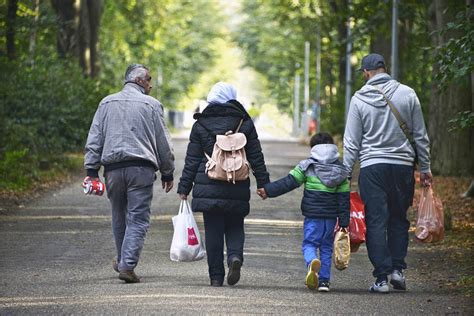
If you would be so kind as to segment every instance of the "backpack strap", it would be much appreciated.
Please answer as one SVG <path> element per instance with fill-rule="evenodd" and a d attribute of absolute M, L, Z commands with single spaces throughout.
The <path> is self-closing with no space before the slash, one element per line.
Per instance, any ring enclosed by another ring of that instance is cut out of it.
<path fill-rule="evenodd" d="M 410 132 L 407 124 L 403 119 L 401 115 L 394 105 L 393 103 L 379 87 L 375 86 L 373 87 L 380 92 L 387 103 L 391 111 L 397 120 L 401 129 L 405 135 L 414 150 L 415 154 L 415 162 L 417 162 L 418 158 L 418 152 L 417 154 L 416 144 L 412 135 Z"/>
<path fill-rule="evenodd" d="M 243 123 L 243 118 L 242 118 L 239 123 L 239 124 L 235 130 L 234 134 L 235 133 L 237 133 L 238 132 L 240 128 Z"/>

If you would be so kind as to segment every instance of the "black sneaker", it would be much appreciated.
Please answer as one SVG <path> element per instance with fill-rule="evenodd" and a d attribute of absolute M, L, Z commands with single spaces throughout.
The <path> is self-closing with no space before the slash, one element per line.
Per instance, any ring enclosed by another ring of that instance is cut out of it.
<path fill-rule="evenodd" d="M 240 272 L 242 264 L 242 261 L 239 259 L 235 257 L 231 259 L 231 262 L 229 266 L 229 269 L 227 277 L 227 281 L 228 285 L 235 285 L 240 279 Z"/>
<path fill-rule="evenodd" d="M 330 291 L 329 287 L 330 283 L 329 281 L 319 281 L 318 287 L 318 291 L 321 292 L 328 292 Z"/>
<path fill-rule="evenodd" d="M 401 290 L 405 291 L 406 289 L 406 280 L 404 275 L 402 271 L 398 270 L 394 270 L 391 274 L 391 278 L 390 283 L 393 287 L 393 288 L 397 290 Z"/>

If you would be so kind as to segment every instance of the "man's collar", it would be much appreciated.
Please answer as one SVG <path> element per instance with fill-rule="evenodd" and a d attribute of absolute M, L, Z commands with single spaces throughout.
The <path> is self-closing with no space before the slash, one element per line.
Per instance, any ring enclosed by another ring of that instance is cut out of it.
<path fill-rule="evenodd" d="M 139 85 L 133 82 L 126 82 L 124 86 L 124 91 L 125 89 L 128 90 L 133 89 L 137 90 L 143 94 L 147 94 L 145 93 L 145 89 Z"/>

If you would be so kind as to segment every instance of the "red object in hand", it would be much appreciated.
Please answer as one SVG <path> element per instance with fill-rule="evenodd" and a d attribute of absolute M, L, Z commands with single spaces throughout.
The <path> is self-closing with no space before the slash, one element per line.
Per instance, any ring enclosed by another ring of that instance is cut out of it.
<path fill-rule="evenodd" d="M 350 240 L 351 252 L 356 252 L 361 244 L 365 242 L 366 231 L 365 216 L 365 208 L 363 203 L 358 192 L 350 192 L 350 220 L 348 228 Z M 339 231 L 340 227 L 337 223 L 334 232 Z"/>
<path fill-rule="evenodd" d="M 360 196 L 357 192 L 350 192 L 350 217 L 349 232 L 351 244 L 360 244 L 365 242 L 366 231 L 365 216 L 365 208 Z"/>
<path fill-rule="evenodd" d="M 105 190 L 105 184 L 98 180 L 91 180 L 86 178 L 83 183 L 84 193 L 87 195 L 95 195 L 102 196 Z"/>

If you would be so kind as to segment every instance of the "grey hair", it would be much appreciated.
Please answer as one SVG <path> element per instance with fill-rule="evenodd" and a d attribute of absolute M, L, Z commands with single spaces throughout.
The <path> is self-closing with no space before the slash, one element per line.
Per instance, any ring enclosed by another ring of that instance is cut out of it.
<path fill-rule="evenodd" d="M 145 79 L 147 71 L 149 71 L 149 69 L 143 65 L 141 64 L 132 64 L 127 67 L 127 69 L 125 75 L 125 82 L 134 82 L 138 78 Z"/>

